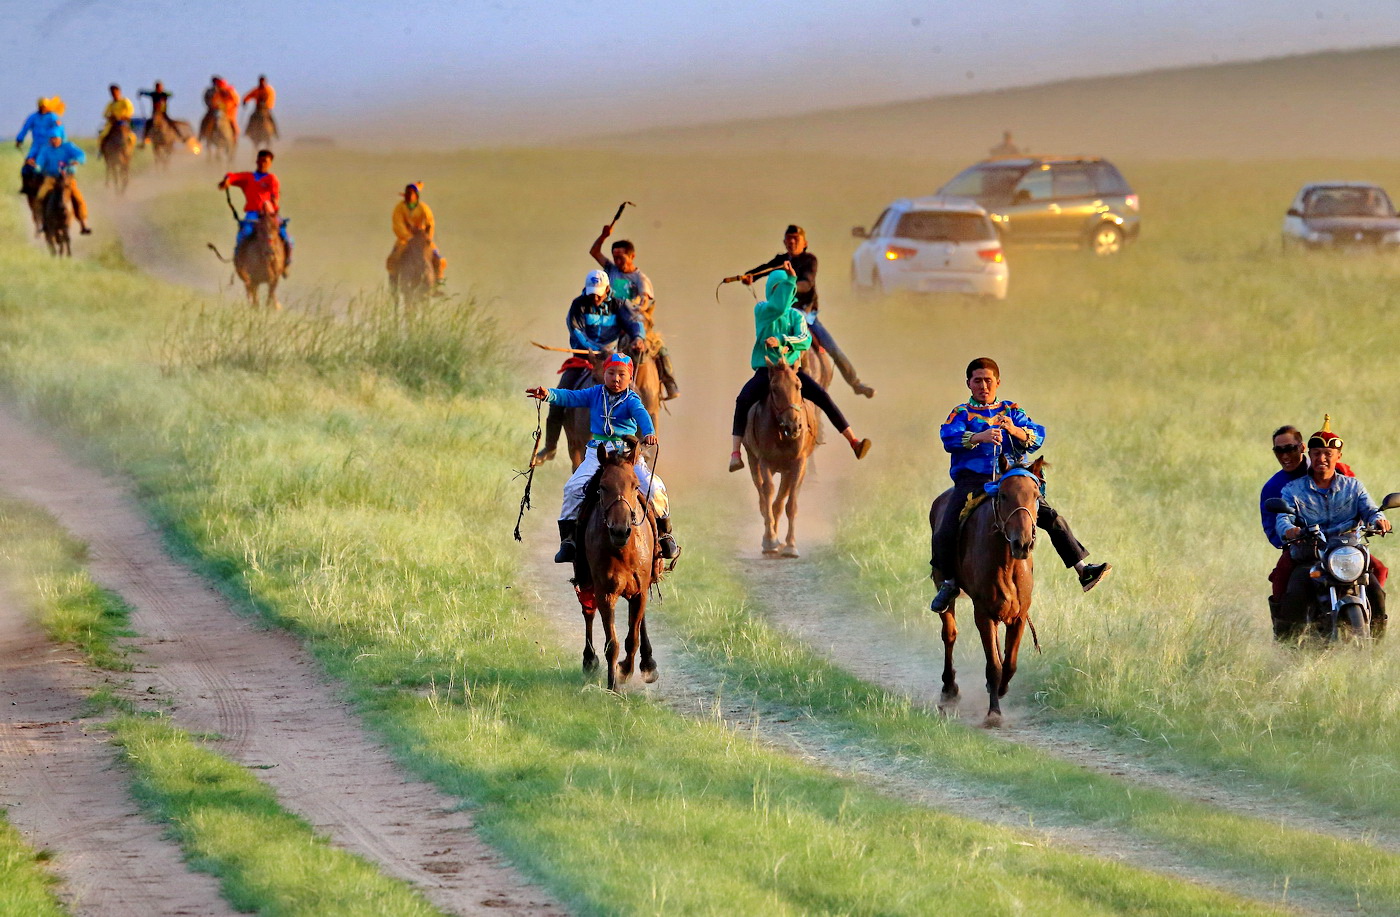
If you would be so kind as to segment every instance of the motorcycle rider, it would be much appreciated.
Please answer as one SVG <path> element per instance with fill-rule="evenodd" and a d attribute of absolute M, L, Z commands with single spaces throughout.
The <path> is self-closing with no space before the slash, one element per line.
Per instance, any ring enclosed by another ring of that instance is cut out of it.
<path fill-rule="evenodd" d="M 1319 526 L 1327 538 L 1352 528 L 1360 518 L 1385 533 L 1391 532 L 1391 525 L 1359 480 L 1339 472 L 1343 441 L 1330 427 L 1330 415 L 1325 415 L 1323 427 L 1308 439 L 1308 473 L 1284 485 L 1281 497 L 1295 509 L 1296 518 L 1281 514 L 1275 518 L 1275 532 L 1284 543 L 1294 542 L 1303 535 L 1303 527 Z M 1288 578 L 1276 632 L 1284 635 L 1295 633 L 1307 623 L 1309 604 L 1314 601 L 1309 546 L 1296 544 L 1290 548 L 1295 565 Z M 1385 593 L 1378 576 L 1372 575 L 1365 589 L 1371 607 L 1372 633 L 1379 638 L 1386 625 Z"/>

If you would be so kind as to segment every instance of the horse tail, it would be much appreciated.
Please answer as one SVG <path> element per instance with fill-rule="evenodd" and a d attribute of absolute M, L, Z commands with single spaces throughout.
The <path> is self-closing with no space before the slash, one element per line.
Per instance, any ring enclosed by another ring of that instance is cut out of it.
<path fill-rule="evenodd" d="M 213 243 L 207 243 L 207 247 L 213 252 L 220 262 L 227 264 L 235 263 L 232 260 L 224 258 Z"/>

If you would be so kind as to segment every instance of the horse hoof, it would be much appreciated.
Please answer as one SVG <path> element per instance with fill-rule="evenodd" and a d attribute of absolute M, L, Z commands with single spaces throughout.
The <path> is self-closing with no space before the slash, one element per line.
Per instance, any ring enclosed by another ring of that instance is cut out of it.
<path fill-rule="evenodd" d="M 644 683 L 649 684 L 655 683 L 659 678 L 659 674 L 654 663 L 649 667 L 644 666 L 642 669 L 642 679 Z"/>
<path fill-rule="evenodd" d="M 1003 727 L 1003 718 L 1001 712 L 989 712 L 986 717 L 983 723 L 984 728 L 994 729 Z"/>
<path fill-rule="evenodd" d="M 784 545 L 778 554 L 784 558 L 796 558 L 800 557 L 798 549 L 793 545 Z"/>
<path fill-rule="evenodd" d="M 599 665 L 597 657 L 584 656 L 582 663 L 582 669 L 585 674 L 591 674 L 597 672 Z"/>

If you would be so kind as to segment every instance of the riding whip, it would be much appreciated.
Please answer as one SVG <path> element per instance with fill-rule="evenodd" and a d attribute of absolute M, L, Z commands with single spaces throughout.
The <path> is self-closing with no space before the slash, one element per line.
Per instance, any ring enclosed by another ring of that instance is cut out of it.
<path fill-rule="evenodd" d="M 628 206 L 636 206 L 634 202 L 624 200 L 618 207 L 612 220 L 608 225 L 609 229 L 613 228 L 619 220 L 623 213 L 624 209 Z"/>
<path fill-rule="evenodd" d="M 226 197 L 226 201 L 236 223 L 242 222 L 236 209 L 231 200 L 231 192 L 226 184 L 224 188 Z"/>
<path fill-rule="evenodd" d="M 531 496 L 533 476 L 535 470 L 534 457 L 537 453 L 542 435 L 542 425 L 541 421 L 543 401 L 537 401 L 537 424 L 534 432 L 530 460 L 527 464 L 527 471 L 518 471 L 514 477 L 518 478 L 522 476 L 526 477 L 526 482 L 520 505 L 520 509 L 513 535 L 514 539 L 518 542 L 522 542 L 521 529 L 524 512 L 531 508 Z"/>

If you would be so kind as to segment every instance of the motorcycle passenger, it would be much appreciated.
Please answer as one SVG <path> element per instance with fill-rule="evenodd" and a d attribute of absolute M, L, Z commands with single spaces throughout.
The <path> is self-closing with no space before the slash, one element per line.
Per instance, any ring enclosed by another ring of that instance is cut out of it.
<path fill-rule="evenodd" d="M 998 450 L 1014 460 L 1032 454 L 1043 445 L 1046 429 L 1032 420 L 1016 403 L 995 399 L 1000 383 L 999 368 L 993 359 L 984 357 L 971 361 L 966 368 L 966 383 L 972 398 L 954 407 L 940 429 L 941 444 L 951 457 L 950 475 L 954 485 L 952 497 L 933 534 L 931 566 L 944 578 L 930 608 L 936 612 L 946 611 L 961 590 L 956 578 L 959 557 L 960 509 L 971 495 L 984 493 L 984 486 L 992 481 Z M 1074 570 L 1084 593 L 1094 588 L 1113 568 L 1107 563 L 1087 564 L 1089 552 L 1073 533 L 1066 519 L 1041 498 L 1035 525 L 1049 534 L 1053 546 L 1065 566 Z"/>
<path fill-rule="evenodd" d="M 570 348 L 601 353 L 609 350 L 625 339 L 634 355 L 640 354 L 645 344 L 645 327 L 627 304 L 614 298 L 608 274 L 601 270 L 594 270 L 588 274 L 581 294 L 571 301 L 566 317 Z M 579 390 L 592 384 L 593 363 L 587 355 L 575 354 L 560 366 L 560 390 Z M 533 465 L 539 465 L 555 456 L 567 409 L 551 402 L 546 423 L 545 442 L 532 460 Z"/>
<path fill-rule="evenodd" d="M 1322 428 L 1308 439 L 1309 472 L 1285 485 L 1280 496 L 1293 507 L 1302 526 L 1296 525 L 1293 518 L 1280 514 L 1275 518 L 1275 533 L 1283 543 L 1294 542 L 1303 535 L 1303 527 L 1319 526 L 1325 538 L 1350 530 L 1360 519 L 1386 533 L 1391 532 L 1391 525 L 1359 479 L 1341 474 L 1339 468 L 1344 440 L 1330 429 L 1330 417 L 1326 417 Z M 1306 625 L 1310 603 L 1315 599 L 1310 571 L 1314 550 L 1311 545 L 1293 544 L 1290 549 L 1295 566 L 1289 576 L 1280 609 L 1282 633 L 1291 635 Z M 1386 624 L 1385 593 L 1378 576 L 1372 576 L 1366 590 L 1371 609 L 1373 634 L 1380 636 Z"/>

